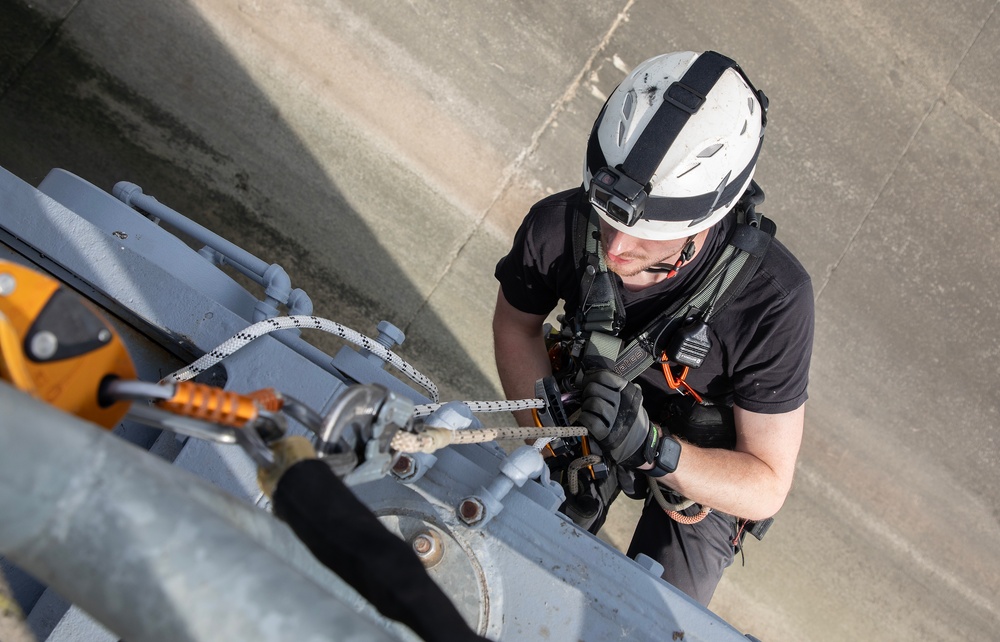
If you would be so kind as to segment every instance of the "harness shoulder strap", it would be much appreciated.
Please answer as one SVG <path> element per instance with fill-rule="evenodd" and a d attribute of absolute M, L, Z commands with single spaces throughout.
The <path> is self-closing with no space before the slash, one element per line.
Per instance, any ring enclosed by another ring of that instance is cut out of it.
<path fill-rule="evenodd" d="M 592 208 L 588 208 L 587 214 L 579 213 L 575 217 L 572 241 L 574 256 L 578 257 L 581 274 L 578 308 L 574 320 L 573 331 L 587 335 L 580 356 L 586 367 L 607 367 L 614 362 L 620 352 L 622 341 L 617 335 L 624 323 L 624 306 L 614 280 L 608 271 L 600 247 L 599 215 Z"/>
<path fill-rule="evenodd" d="M 720 313 L 742 292 L 758 269 L 776 233 L 776 224 L 771 220 L 756 214 L 752 210 L 748 213 L 752 219 L 743 224 L 738 225 L 730 241 L 730 245 L 738 250 L 742 258 L 741 266 L 730 282 L 713 302 L 710 317 Z M 707 316 L 704 321 L 709 321 Z"/>
<path fill-rule="evenodd" d="M 579 297 L 578 329 L 587 332 L 601 332 L 614 335 L 621 329 L 624 319 L 622 302 L 614 280 L 608 271 L 600 249 L 598 215 L 591 209 L 589 215 L 579 214 L 574 224 L 573 242 L 575 255 L 579 257 L 582 273 Z"/>
<path fill-rule="evenodd" d="M 615 361 L 613 370 L 624 378 L 632 380 L 658 360 L 654 353 L 658 338 L 670 327 L 696 313 L 700 313 L 704 322 L 721 312 L 744 290 L 759 267 L 776 232 L 776 225 L 771 221 L 755 213 L 752 206 L 739 211 L 736 227 L 726 246 L 694 294 L 685 300 L 676 303 L 656 318 L 628 343 Z"/>

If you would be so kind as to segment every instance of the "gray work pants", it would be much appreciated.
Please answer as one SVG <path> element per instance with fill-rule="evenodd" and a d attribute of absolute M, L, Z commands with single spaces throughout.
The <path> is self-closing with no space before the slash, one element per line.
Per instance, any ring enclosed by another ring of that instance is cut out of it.
<path fill-rule="evenodd" d="M 663 579 L 707 607 L 725 570 L 733 561 L 736 550 L 733 544 L 734 533 L 734 518 L 721 513 L 711 512 L 699 523 L 691 525 L 680 524 L 669 517 L 655 501 L 648 500 L 637 524 L 627 555 L 632 559 L 639 553 L 643 553 L 660 563 L 664 567 Z"/>

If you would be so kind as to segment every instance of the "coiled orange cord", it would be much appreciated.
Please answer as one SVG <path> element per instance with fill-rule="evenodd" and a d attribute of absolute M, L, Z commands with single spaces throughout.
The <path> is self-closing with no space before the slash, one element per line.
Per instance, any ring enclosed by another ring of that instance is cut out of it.
<path fill-rule="evenodd" d="M 703 507 L 700 512 L 692 516 L 688 516 L 676 511 L 665 511 L 668 516 L 675 521 L 681 524 L 688 525 L 696 524 L 704 519 L 711 511 L 711 509 Z"/>

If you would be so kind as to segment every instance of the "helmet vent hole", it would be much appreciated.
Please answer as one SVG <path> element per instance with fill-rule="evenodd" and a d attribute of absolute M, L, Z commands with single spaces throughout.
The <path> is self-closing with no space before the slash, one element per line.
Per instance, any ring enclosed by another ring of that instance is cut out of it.
<path fill-rule="evenodd" d="M 688 169 L 677 175 L 677 178 L 680 178 L 684 176 L 700 166 L 700 163 L 696 163 Z"/>
<path fill-rule="evenodd" d="M 748 103 L 748 107 L 751 115 L 753 115 L 754 111 L 754 102 L 753 98 L 749 97 L 747 99 Z"/>
<path fill-rule="evenodd" d="M 631 118 L 635 102 L 635 95 L 634 91 L 629 91 L 626 95 L 623 104 L 622 109 L 622 113 L 623 117 L 627 120 Z"/>
<path fill-rule="evenodd" d="M 621 147 L 624 141 L 626 130 L 625 124 L 622 120 L 619 124 L 617 134 L 618 135 L 617 142 L 618 146 Z"/>
<path fill-rule="evenodd" d="M 740 135 L 742 135 L 746 133 L 748 126 L 748 122 L 746 121 L 744 121 L 743 127 L 741 133 L 740 131 Z"/>
<path fill-rule="evenodd" d="M 706 148 L 700 152 L 697 156 L 699 158 L 709 158 L 713 156 L 723 147 L 723 143 L 717 143 Z"/>

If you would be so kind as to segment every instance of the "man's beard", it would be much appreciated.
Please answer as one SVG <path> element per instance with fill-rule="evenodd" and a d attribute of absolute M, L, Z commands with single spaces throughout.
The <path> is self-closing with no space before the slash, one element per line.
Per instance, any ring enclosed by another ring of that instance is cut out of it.
<path fill-rule="evenodd" d="M 603 247 L 602 250 L 608 270 L 624 278 L 634 277 L 644 272 L 651 267 L 663 264 L 673 265 L 677 257 L 683 249 L 683 247 L 674 250 L 662 257 L 657 259 L 652 259 L 647 255 L 639 255 L 631 253 L 627 253 L 623 255 L 619 255 L 619 258 L 630 261 L 629 265 L 617 265 L 608 259 L 607 252 Z"/>

